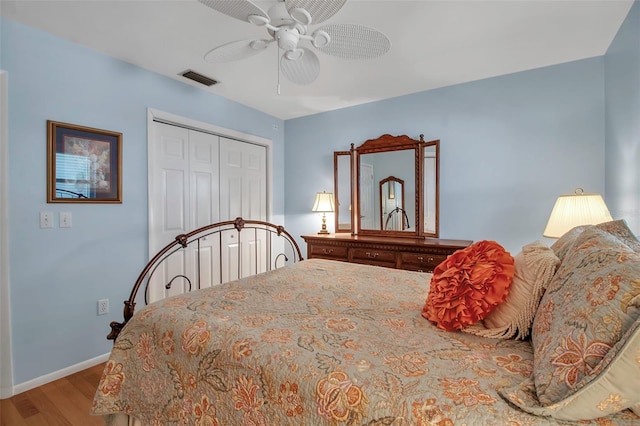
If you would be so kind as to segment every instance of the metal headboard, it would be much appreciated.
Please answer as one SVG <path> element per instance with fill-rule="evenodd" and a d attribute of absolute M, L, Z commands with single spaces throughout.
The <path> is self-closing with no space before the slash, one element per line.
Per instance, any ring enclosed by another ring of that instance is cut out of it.
<path fill-rule="evenodd" d="M 129 299 L 124 301 L 124 322 L 110 322 L 111 330 L 106 339 L 115 340 L 122 329 L 133 315 L 139 293 L 142 287 L 144 297 L 143 302 L 145 306 L 150 303 L 152 292 L 163 293 L 164 297 L 207 287 L 247 276 L 269 271 L 285 265 L 303 260 L 300 249 L 292 236 L 281 226 L 262 221 L 248 220 L 239 217 L 234 220 L 215 223 L 178 236 L 157 253 L 147 264 L 138 277 L 131 292 Z M 211 261 L 212 253 L 218 255 L 217 270 Z M 233 241 L 232 249 L 224 250 L 224 241 Z M 227 266 L 237 262 L 234 272 Z M 172 258 L 179 266 L 169 267 Z M 189 266 L 184 260 L 187 255 L 190 260 Z M 238 250 L 229 255 L 230 250 Z M 229 256 L 235 256 L 230 262 Z M 214 245 L 210 244 L 213 238 Z"/>

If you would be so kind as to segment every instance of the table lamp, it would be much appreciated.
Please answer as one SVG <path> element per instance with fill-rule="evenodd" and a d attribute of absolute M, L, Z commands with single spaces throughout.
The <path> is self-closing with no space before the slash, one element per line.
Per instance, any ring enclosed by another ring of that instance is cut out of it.
<path fill-rule="evenodd" d="M 556 201 L 543 234 L 545 237 L 558 238 L 574 227 L 584 225 L 593 225 L 613 220 L 607 207 L 601 195 L 585 193 L 581 188 L 577 188 L 573 194 L 567 194 L 559 196 Z"/>
<path fill-rule="evenodd" d="M 329 233 L 326 227 L 326 212 L 334 212 L 335 210 L 334 198 L 332 193 L 328 193 L 324 192 L 317 192 L 312 210 L 314 212 L 322 212 L 322 227 L 318 234 L 327 234 Z"/>

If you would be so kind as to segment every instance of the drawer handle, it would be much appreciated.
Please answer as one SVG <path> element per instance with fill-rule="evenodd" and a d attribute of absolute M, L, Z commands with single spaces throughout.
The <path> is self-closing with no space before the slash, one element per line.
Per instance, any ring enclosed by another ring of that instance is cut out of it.
<path fill-rule="evenodd" d="M 424 257 L 422 256 L 418 256 L 417 259 L 420 263 L 424 262 Z M 431 263 L 434 262 L 434 258 L 432 257 L 428 257 L 427 260 L 427 262 Z"/>
<path fill-rule="evenodd" d="M 372 253 L 370 252 L 366 252 L 366 255 L 370 258 L 374 259 L 379 256 L 379 253 L 377 252 Z"/>
<path fill-rule="evenodd" d="M 322 250 L 324 255 L 325 254 L 329 254 L 333 253 L 334 250 L 332 249 L 328 249 L 324 248 Z"/>

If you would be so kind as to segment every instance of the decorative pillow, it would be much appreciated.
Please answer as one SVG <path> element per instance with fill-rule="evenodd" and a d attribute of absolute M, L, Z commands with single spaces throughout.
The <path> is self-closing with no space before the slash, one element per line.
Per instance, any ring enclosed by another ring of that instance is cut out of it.
<path fill-rule="evenodd" d="M 536 394 L 536 388 L 531 378 L 519 385 L 499 390 L 502 397 L 525 411 L 540 416 L 549 416 L 564 420 L 589 420 L 603 417 L 629 407 L 636 415 L 640 416 L 640 366 L 640 319 L 638 319 L 621 339 L 606 355 L 602 361 L 602 367 L 598 369 L 597 377 L 582 382 L 575 393 L 569 395 L 564 399 L 546 406 L 541 404 Z M 637 422 L 633 414 L 629 413 L 630 421 Z"/>
<path fill-rule="evenodd" d="M 635 236 L 626 224 L 625 220 L 617 220 L 594 225 L 586 225 L 574 227 L 559 238 L 551 247 L 561 261 L 562 261 L 567 252 L 572 249 L 577 237 L 586 229 L 591 228 L 599 229 L 609 233 L 617 237 L 635 250 L 637 251 L 640 247 L 638 241 Z"/>
<path fill-rule="evenodd" d="M 594 225 L 593 224 L 593 228 L 599 229 L 608 233 L 612 235 L 620 240 L 625 244 L 635 251 L 640 252 L 640 243 L 634 233 L 629 228 L 624 220 L 616 220 Z"/>
<path fill-rule="evenodd" d="M 506 296 L 514 274 L 514 259 L 503 247 L 494 241 L 483 240 L 455 252 L 435 268 L 433 274 L 427 299 L 422 312 L 423 317 L 437 324 L 440 328 L 451 331 L 458 330 L 481 320 L 499 304 L 503 301 Z"/>
<path fill-rule="evenodd" d="M 524 339 L 529 336 L 534 317 L 540 301 L 560 262 L 553 250 L 540 241 L 537 241 L 523 246 L 522 251 L 515 256 L 514 261 L 515 272 L 511 286 L 504 302 L 498 305 L 482 322 L 463 329 L 464 332 L 479 335 L 485 337 L 507 339 L 513 338 Z"/>
<path fill-rule="evenodd" d="M 640 355 L 626 353 L 635 361 L 621 360 L 615 357 L 627 342 L 623 338 L 630 330 L 640 314 L 640 254 L 623 241 L 633 237 L 623 221 L 616 221 L 605 226 L 589 226 L 578 235 L 572 248 L 567 251 L 566 255 L 542 299 L 534 320 L 532 331 L 532 341 L 534 352 L 534 379 L 537 396 L 542 405 L 593 406 L 600 404 L 598 416 L 603 416 L 629 407 L 640 402 L 640 362 L 636 360 Z M 635 366 L 623 373 L 611 371 L 612 365 L 628 365 L 635 362 Z M 613 401 L 607 406 L 602 393 L 607 389 L 611 389 Z M 581 409 L 577 409 L 569 414 L 582 419 Z M 640 336 L 633 335 L 637 345 Z M 627 386 L 630 379 L 634 385 Z M 575 401 L 579 397 L 585 400 Z"/>
<path fill-rule="evenodd" d="M 573 228 L 568 231 L 552 244 L 551 248 L 555 253 L 558 258 L 562 261 L 567 252 L 572 248 L 574 244 L 576 239 L 589 225 L 585 225 L 583 226 L 578 226 Z"/>

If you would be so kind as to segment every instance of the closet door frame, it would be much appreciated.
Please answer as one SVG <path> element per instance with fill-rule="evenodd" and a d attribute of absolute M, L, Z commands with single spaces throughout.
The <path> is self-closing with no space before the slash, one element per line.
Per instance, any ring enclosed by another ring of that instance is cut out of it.
<path fill-rule="evenodd" d="M 272 208 L 273 180 L 273 144 L 272 140 L 258 136 L 245 133 L 202 122 L 152 108 L 147 108 L 147 131 L 148 163 L 153 157 L 154 142 L 156 138 L 154 122 L 160 122 L 187 128 L 245 142 L 263 146 L 266 148 L 266 165 L 267 183 L 266 187 L 267 195 L 266 199 L 267 209 L 267 221 L 270 221 L 273 216 Z M 148 214 L 148 231 L 150 236 L 151 230 L 155 229 L 150 208 Z M 148 164 L 148 186 L 151 181 L 153 168 L 151 164 Z M 147 190 L 148 196 L 148 206 L 151 206 L 151 191 Z M 152 254 L 149 240 L 149 256 L 154 255 Z"/>

